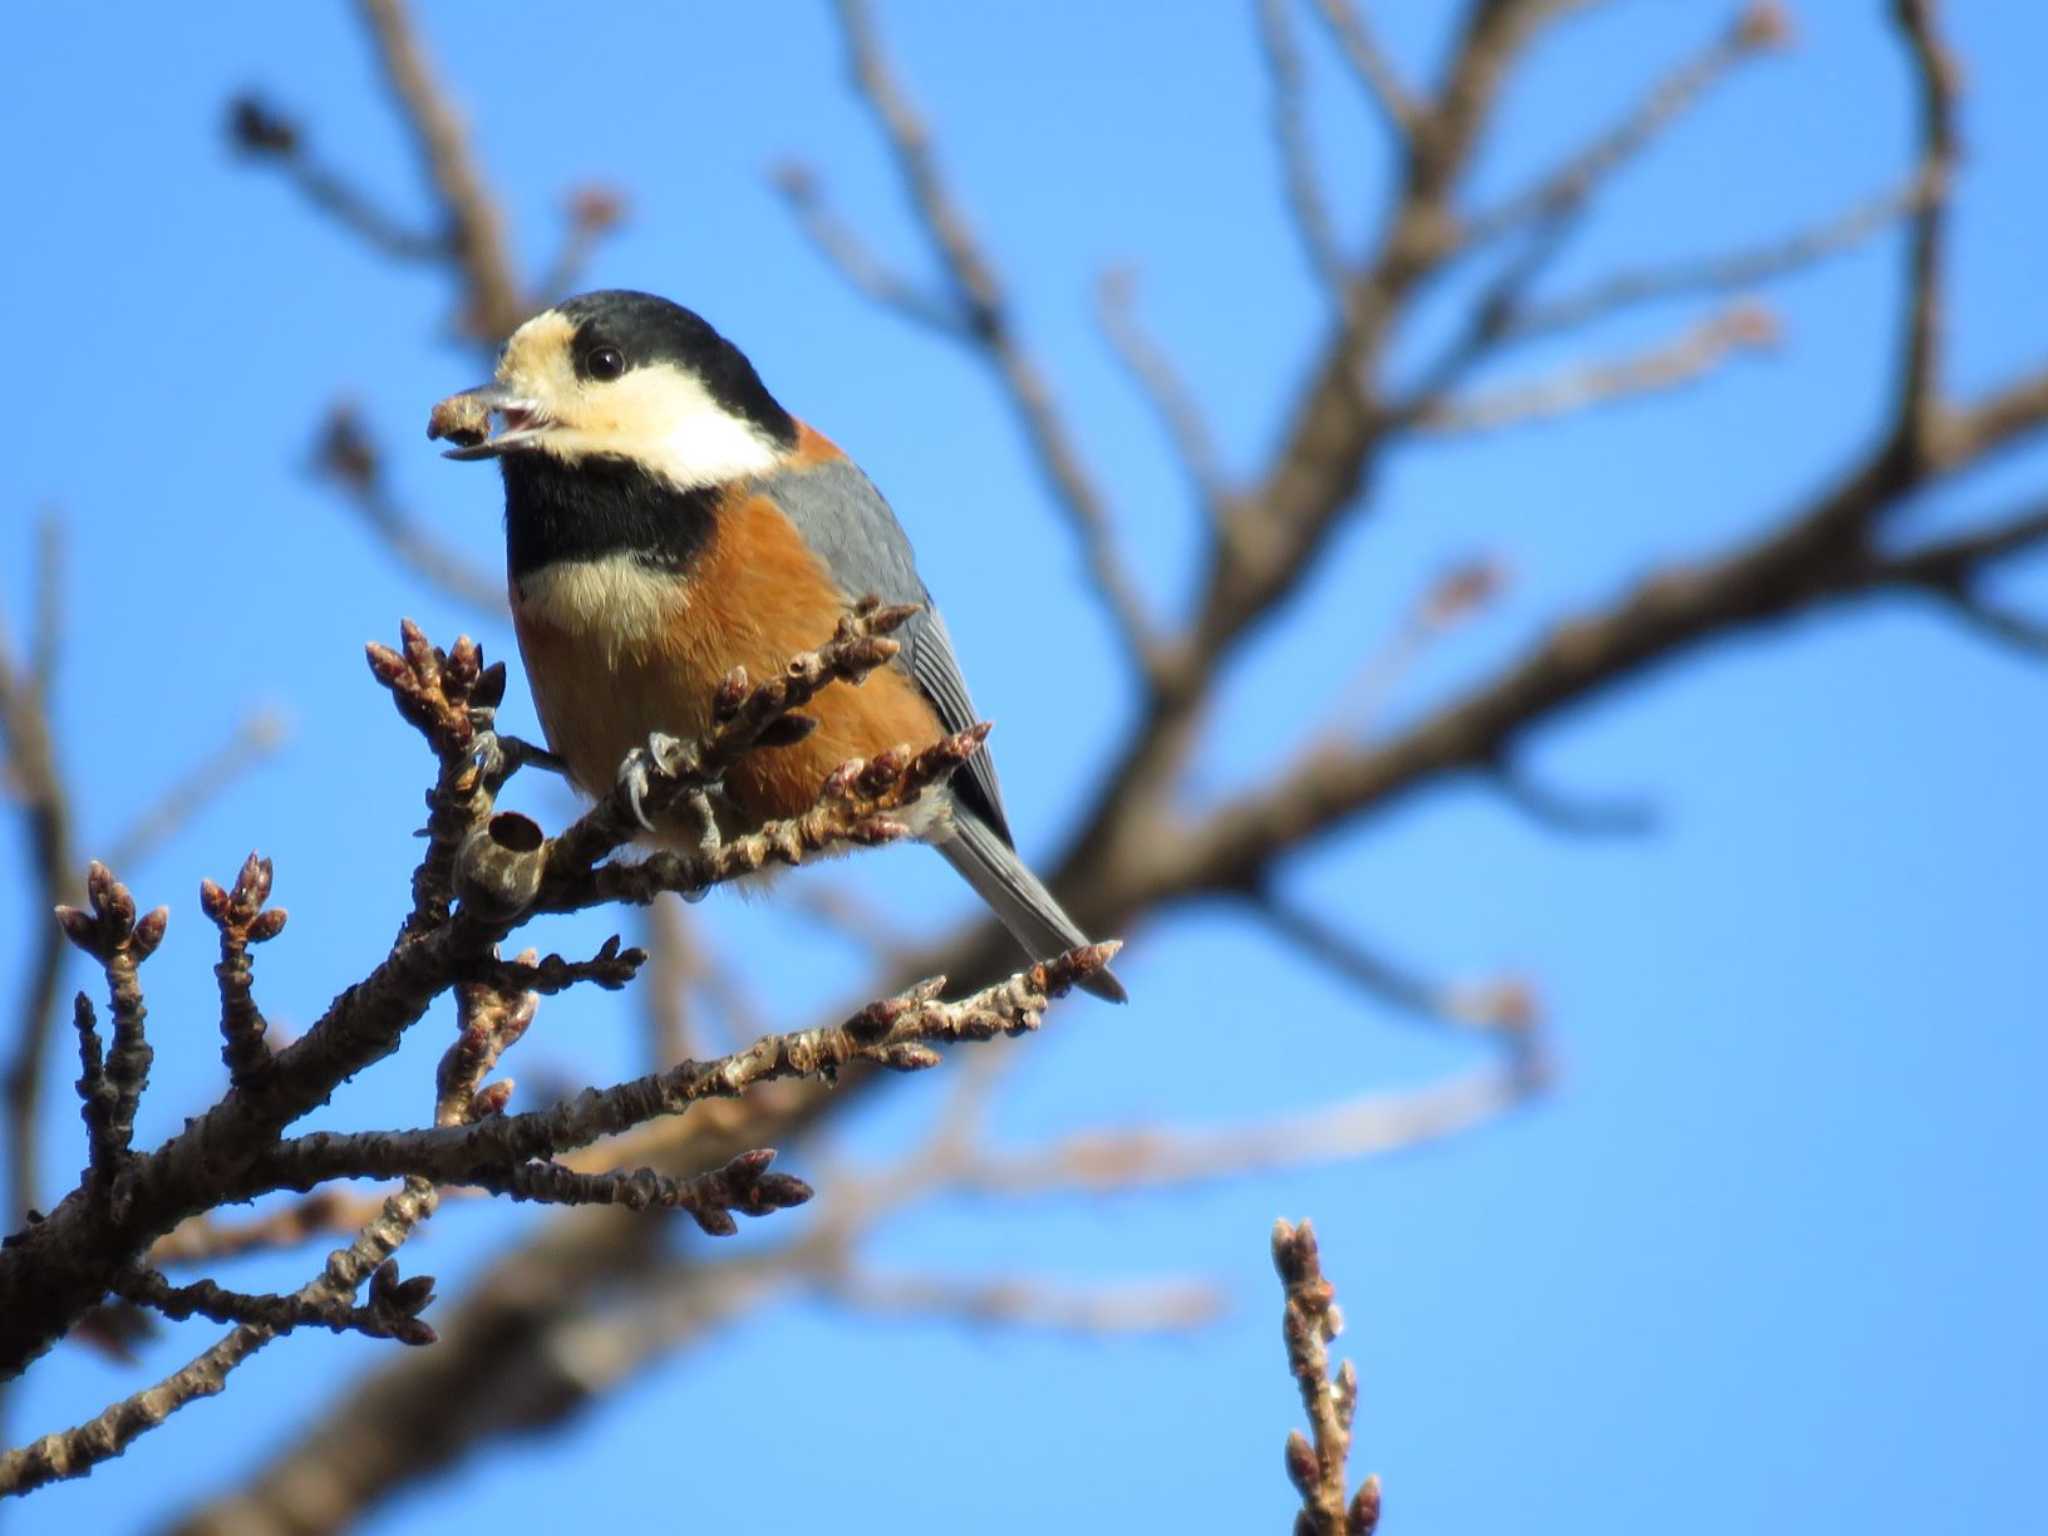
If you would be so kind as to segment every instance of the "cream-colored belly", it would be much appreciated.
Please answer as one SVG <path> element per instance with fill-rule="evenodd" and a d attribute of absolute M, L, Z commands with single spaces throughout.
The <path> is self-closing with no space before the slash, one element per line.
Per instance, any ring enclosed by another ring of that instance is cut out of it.
<path fill-rule="evenodd" d="M 566 760 L 573 781 L 588 794 L 601 794 L 611 787 L 626 756 L 656 730 L 687 739 L 703 731 L 714 681 L 692 676 L 670 640 L 685 619 L 689 595 L 684 583 L 621 556 L 603 560 L 556 564 L 526 575 L 512 592 L 516 629 L 537 712 L 550 747 Z"/>

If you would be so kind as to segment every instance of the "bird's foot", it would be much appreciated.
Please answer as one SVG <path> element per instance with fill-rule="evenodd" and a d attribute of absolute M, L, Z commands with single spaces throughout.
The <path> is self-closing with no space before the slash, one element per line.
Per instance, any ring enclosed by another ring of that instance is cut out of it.
<path fill-rule="evenodd" d="M 485 729 L 475 739 L 474 759 L 487 783 L 498 788 L 522 767 L 535 767 L 567 777 L 569 765 L 558 754 L 516 737 Z"/>
<path fill-rule="evenodd" d="M 654 795 L 660 781 L 669 781 L 660 787 L 672 788 L 672 781 L 682 767 L 685 747 L 678 739 L 661 732 L 652 732 L 644 745 L 634 748 L 623 761 L 617 778 L 628 812 L 640 827 L 650 832 L 655 830 L 647 810 L 647 803 Z"/>

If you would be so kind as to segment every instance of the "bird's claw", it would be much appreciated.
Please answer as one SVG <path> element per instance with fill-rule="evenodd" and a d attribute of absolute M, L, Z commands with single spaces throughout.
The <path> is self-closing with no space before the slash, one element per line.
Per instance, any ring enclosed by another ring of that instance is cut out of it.
<path fill-rule="evenodd" d="M 557 754 L 514 736 L 503 735 L 493 730 L 483 730 L 475 739 L 473 759 L 486 782 L 494 786 L 501 785 L 522 767 L 535 767 L 564 776 L 569 772 L 566 761 Z"/>
<path fill-rule="evenodd" d="M 669 777 L 674 771 L 673 762 L 682 751 L 682 742 L 659 731 L 650 734 L 645 745 L 632 749 L 622 764 L 618 781 L 624 794 L 627 808 L 635 822 L 644 830 L 652 833 L 655 829 L 644 804 L 653 791 L 656 777 Z"/>

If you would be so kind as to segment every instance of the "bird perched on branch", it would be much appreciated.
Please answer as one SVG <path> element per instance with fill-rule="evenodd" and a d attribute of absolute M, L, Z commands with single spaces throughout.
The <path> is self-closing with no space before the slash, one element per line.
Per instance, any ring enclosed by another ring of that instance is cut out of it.
<path fill-rule="evenodd" d="M 808 809 L 834 767 L 967 729 L 977 721 L 947 630 L 917 573 L 910 543 L 882 495 L 838 447 L 778 404 L 744 355 L 697 314 L 652 294 L 603 290 L 571 299 L 526 321 L 505 344 L 493 382 L 437 404 L 428 435 L 451 439 L 450 459 L 499 461 L 505 489 L 510 595 L 522 655 L 548 742 L 585 793 L 605 793 L 648 741 L 703 733 L 719 683 L 737 666 L 758 679 L 830 638 L 839 618 L 863 596 L 921 608 L 898 633 L 904 648 L 860 687 L 826 689 L 806 709 L 818 724 L 801 743 L 751 755 L 727 774 L 721 811 L 746 828 Z M 1034 959 L 1047 959 L 1088 940 L 1015 853 L 992 761 L 984 747 L 921 805 L 911 829 L 947 857 Z M 1090 989 L 1121 1002 L 1123 987 L 1104 971 Z M 679 836 L 678 829 L 649 825 L 652 836 Z"/>

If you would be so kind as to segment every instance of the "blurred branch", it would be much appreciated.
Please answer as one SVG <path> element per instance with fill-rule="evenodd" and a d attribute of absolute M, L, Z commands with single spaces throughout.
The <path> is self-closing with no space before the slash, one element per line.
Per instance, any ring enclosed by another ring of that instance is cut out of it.
<path fill-rule="evenodd" d="M 300 125 L 257 95 L 246 93 L 230 101 L 228 128 L 231 143 L 243 154 L 273 164 L 309 203 L 382 255 L 400 262 L 422 263 L 446 260 L 451 250 L 444 236 L 408 228 L 361 190 L 312 156 Z"/>
<path fill-rule="evenodd" d="M 1675 340 L 1623 359 L 1578 364 L 1546 379 L 1463 398 L 1437 399 L 1421 403 L 1413 416 L 1418 428 L 1434 435 L 1473 434 L 1553 420 L 1604 405 L 1674 391 L 1710 375 L 1732 357 L 1773 347 L 1780 337 L 1775 315 L 1759 306 L 1745 302 L 1697 324 Z"/>
<path fill-rule="evenodd" d="M 1321 188 L 1321 181 L 1307 133 L 1302 63 L 1289 15 L 1293 0 L 1259 0 L 1258 13 L 1261 41 L 1271 89 L 1272 132 L 1282 160 L 1287 198 L 1293 222 L 1314 274 L 1328 292 L 1341 294 L 1347 268 Z"/>
<path fill-rule="evenodd" d="M 1912 212 L 1909 241 L 1907 321 L 1897 409 L 1898 439 L 1906 452 L 1920 457 L 1928 453 L 1939 405 L 1941 346 L 1945 306 L 1943 281 L 1947 211 L 1958 159 L 1957 104 L 1960 82 L 1955 63 L 1934 25 L 1939 0 L 1894 0 L 1894 18 L 1904 34 L 1918 95 L 1921 171 L 1925 193 Z"/>
<path fill-rule="evenodd" d="M 147 862 L 172 838 L 240 780 L 248 770 L 274 756 L 286 737 L 285 719 L 274 710 L 260 709 L 247 715 L 223 743 L 165 788 L 155 803 L 145 806 L 131 825 L 114 839 L 107 862 L 118 868 L 134 868 Z"/>
<path fill-rule="evenodd" d="M 801 229 L 826 260 L 859 292 L 876 304 L 912 322 L 958 339 L 966 328 L 966 320 L 945 296 L 935 294 L 888 266 L 832 207 L 813 168 L 790 160 L 776 167 L 772 178 Z"/>
<path fill-rule="evenodd" d="M 1136 273 L 1127 268 L 1104 272 L 1097 286 L 1097 319 L 1111 347 L 1160 419 L 1203 504 L 1213 513 L 1230 492 L 1210 425 L 1188 385 L 1162 348 L 1144 330 L 1135 315 Z"/>
<path fill-rule="evenodd" d="M 529 304 L 513 268 L 501 209 L 486 187 L 462 124 L 444 87 L 435 79 L 405 0 L 359 0 L 361 16 L 376 48 L 388 86 L 413 139 L 415 150 L 438 196 L 449 254 L 462 272 L 466 291 L 461 326 L 468 335 L 492 342 L 509 334 L 527 315 Z"/>
<path fill-rule="evenodd" d="M 1864 200 L 1822 222 L 1777 241 L 1732 252 L 1614 275 L 1578 292 L 1519 307 L 1501 332 L 1504 340 L 1523 341 L 1574 330 L 1627 308 L 1668 299 L 1709 295 L 1747 288 L 1809 268 L 1859 246 L 1929 202 L 1934 184 L 1923 169 L 1899 187 Z"/>
<path fill-rule="evenodd" d="M 895 971 L 916 946 L 894 929 L 860 894 L 840 885 L 812 881 L 803 891 L 791 893 L 795 905 L 808 917 L 857 946 L 880 970 Z"/>
<path fill-rule="evenodd" d="M 1222 1312 L 1222 1299 L 1214 1286 L 1201 1283 L 1158 1283 L 1089 1289 L 1064 1288 L 1025 1278 L 978 1281 L 915 1275 L 884 1275 L 857 1268 L 832 1271 L 821 1284 L 822 1296 L 833 1304 L 875 1318 L 954 1321 L 977 1327 L 1021 1328 L 1087 1336 L 1190 1332 L 1214 1322 Z"/>
<path fill-rule="evenodd" d="M 1616 124 L 1500 207 L 1472 218 L 1462 237 L 1468 245 L 1485 244 L 1504 232 L 1583 203 L 1602 182 L 1631 161 L 1738 66 L 1764 52 L 1790 45 L 1791 23 L 1777 0 L 1753 0 L 1710 44 L 1654 85 L 1646 97 Z"/>
<path fill-rule="evenodd" d="M 1501 794 L 1508 804 L 1545 830 L 1565 836 L 1596 838 L 1639 837 L 1655 829 L 1657 818 L 1653 808 L 1639 802 L 1609 799 L 1597 800 L 1564 794 L 1538 781 L 1517 763 L 1503 759 L 1488 765 L 1484 782 Z"/>
<path fill-rule="evenodd" d="M 1325 968 L 1346 979 L 1371 996 L 1420 1021 L 1462 1029 L 1519 1033 L 1536 1029 L 1539 1020 L 1534 992 L 1519 981 L 1448 985 L 1426 980 L 1404 965 L 1391 961 L 1335 928 L 1322 915 L 1267 888 L 1248 895 L 1245 903 L 1276 935 Z"/>
<path fill-rule="evenodd" d="M 1394 132 L 1403 138 L 1413 132 L 1421 111 L 1373 36 L 1354 0 L 1316 0 L 1316 7 L 1338 45 L 1343 59 Z"/>
<path fill-rule="evenodd" d="M 1506 1062 L 1412 1090 L 1369 1093 L 1243 1126 L 1209 1130 L 1144 1128 L 1080 1133 L 1034 1150 L 980 1154 L 953 1174 L 954 1185 L 966 1193 L 1007 1198 L 1079 1193 L 1127 1193 L 1208 1183 L 1282 1169 L 1355 1161 L 1414 1148 L 1470 1131 L 1521 1106 L 1547 1082 L 1548 1066 L 1532 1034 L 1504 1030 L 1502 1038 L 1510 1044 Z"/>
<path fill-rule="evenodd" d="M 650 958 L 643 1004 L 650 1066 L 659 1070 L 695 1055 L 700 1043 L 691 1023 L 689 993 L 702 968 L 695 936 L 679 899 L 671 897 L 651 902 L 642 917 L 643 946 Z"/>
<path fill-rule="evenodd" d="M 942 264 L 956 321 L 948 326 L 996 375 L 1060 507 L 1077 534 L 1093 585 L 1105 605 L 1134 664 L 1147 674 L 1161 665 L 1149 618 L 1116 549 L 1107 501 L 1083 462 L 1045 379 L 1012 330 L 1001 281 L 970 230 L 961 207 L 939 172 L 928 130 L 888 68 L 866 0 L 837 0 L 836 11 L 847 47 L 855 88 L 881 127 L 926 236 Z M 807 171 L 794 184 L 785 172 L 784 185 L 814 237 L 837 229 L 832 221 L 821 221 L 813 197 L 791 193 L 791 187 L 815 188 Z M 843 261 L 851 246 L 839 240 L 824 246 Z M 897 290 L 892 283 L 877 289 L 872 275 L 862 290 L 885 295 Z M 879 272 L 856 264 L 842 270 Z M 903 312 L 905 303 L 884 299 Z"/>
<path fill-rule="evenodd" d="M 625 220 L 627 209 L 625 196 L 611 188 L 595 184 L 576 189 L 566 201 L 566 230 L 559 250 L 535 287 L 532 304 L 552 303 L 573 295 L 580 287 L 587 264 L 601 241 Z"/>
<path fill-rule="evenodd" d="M 56 578 L 60 567 L 59 536 L 54 518 L 44 519 L 39 535 L 41 588 L 26 666 L 16 661 L 0 622 L 0 736 L 4 736 L 6 783 L 17 801 L 27 846 L 29 876 L 37 893 L 33 906 L 47 911 L 69 898 L 75 886 L 71 804 L 57 760 L 46 690 L 56 671 L 61 608 Z M 6 1077 L 9 1184 L 7 1220 L 11 1223 L 42 1203 L 39 1148 L 40 1096 L 50 1037 L 54 1030 L 65 955 L 63 931 L 52 922 L 36 929 L 14 1017 L 13 1046 Z"/>
<path fill-rule="evenodd" d="M 406 566 L 430 586 L 483 615 L 500 621 L 507 615 L 504 579 L 481 570 L 425 530 L 395 501 L 385 477 L 382 453 L 356 408 L 340 402 L 330 410 L 314 452 L 314 470 L 344 492 L 348 504 Z"/>

